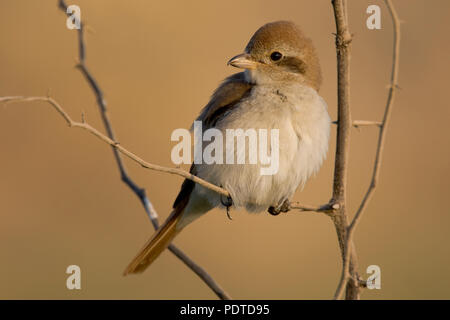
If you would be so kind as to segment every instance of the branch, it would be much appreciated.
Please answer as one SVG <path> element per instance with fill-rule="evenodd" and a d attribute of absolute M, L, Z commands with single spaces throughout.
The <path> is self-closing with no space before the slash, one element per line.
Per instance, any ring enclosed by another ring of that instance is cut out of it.
<path fill-rule="evenodd" d="M 347 251 L 351 251 L 349 271 L 355 279 L 357 276 L 357 258 L 353 246 L 346 247 L 346 232 L 348 224 L 348 219 L 346 205 L 347 201 L 346 192 L 347 190 L 348 162 L 350 143 L 350 134 L 353 123 L 352 122 L 349 101 L 349 74 L 350 46 L 352 39 L 348 25 L 346 13 L 346 4 L 345 0 L 332 0 L 332 4 L 335 18 L 336 28 L 336 41 L 338 85 L 338 121 L 335 164 L 332 203 L 338 204 L 339 206 L 332 218 L 338 238 L 343 264 L 347 255 Z M 359 299 L 359 285 L 348 282 L 346 299 Z"/>
<path fill-rule="evenodd" d="M 355 120 L 354 122 L 353 120 L 353 125 L 356 129 L 357 128 L 364 126 L 375 126 L 380 127 L 382 126 L 382 122 L 376 121 L 359 120 Z"/>
<path fill-rule="evenodd" d="M 381 123 L 375 159 L 372 177 L 370 185 L 352 221 L 350 225 L 347 229 L 347 237 L 345 247 L 350 248 L 354 231 L 360 220 L 369 202 L 372 197 L 378 182 L 382 156 L 386 139 L 386 135 L 396 91 L 398 87 L 397 81 L 398 81 L 399 60 L 400 46 L 400 22 L 396 11 L 392 4 L 391 0 L 385 0 L 385 3 L 390 13 L 394 28 L 394 40 L 393 57 L 390 87 L 382 123 Z M 342 294 L 344 286 L 349 277 L 349 270 L 350 250 L 345 250 L 344 264 L 339 284 L 335 294 L 335 299 L 339 299 Z"/>
<path fill-rule="evenodd" d="M 123 147 L 117 142 L 108 137 L 93 127 L 83 120 L 80 122 L 74 121 L 69 115 L 61 106 L 57 101 L 50 97 L 35 97 L 13 96 L 8 97 L 0 97 L 0 102 L 21 102 L 42 101 L 47 102 L 52 105 L 57 112 L 64 118 L 69 127 L 80 128 L 85 130 L 97 137 L 104 142 L 110 145 L 116 150 L 135 162 L 139 164 L 144 168 L 151 170 L 177 175 L 181 176 L 220 194 L 228 197 L 230 195 L 228 191 L 196 176 L 185 170 L 175 168 L 171 168 L 153 164 L 146 161 Z M 153 214 L 155 214 L 154 208 L 153 210 Z"/>
<path fill-rule="evenodd" d="M 360 120 L 356 120 L 352 122 L 352 126 L 356 128 L 358 128 L 362 126 L 376 126 L 381 127 L 381 125 L 382 123 L 378 121 L 374 121 Z M 332 121 L 332 124 L 338 124 L 338 121 Z"/>
<path fill-rule="evenodd" d="M 96 96 L 102 120 L 108 136 L 111 141 L 116 141 L 112 126 L 107 111 L 105 99 L 98 83 L 88 69 L 85 63 L 86 55 L 84 39 L 84 23 L 80 20 L 80 27 L 78 33 L 79 64 L 77 66 L 87 81 Z M 113 154 L 120 172 L 121 180 L 137 195 L 150 219 L 155 230 L 159 228 L 158 216 L 146 194 L 146 190 L 138 186 L 129 176 L 127 172 L 117 148 L 112 145 Z M 172 244 L 167 248 L 181 260 L 205 282 L 216 294 L 220 299 L 231 299 L 222 288 L 209 276 L 207 272 L 193 261 L 178 248 Z M 64 0 L 59 0 L 59 7 L 68 17 L 67 9 L 67 5 Z"/>
<path fill-rule="evenodd" d="M 321 212 L 326 214 L 330 216 L 332 216 L 337 209 L 339 208 L 339 204 L 335 203 L 334 204 L 330 203 L 321 206 L 317 206 L 305 205 L 298 202 L 292 202 L 291 205 L 290 209 L 295 210 L 299 210 L 303 212 Z"/>

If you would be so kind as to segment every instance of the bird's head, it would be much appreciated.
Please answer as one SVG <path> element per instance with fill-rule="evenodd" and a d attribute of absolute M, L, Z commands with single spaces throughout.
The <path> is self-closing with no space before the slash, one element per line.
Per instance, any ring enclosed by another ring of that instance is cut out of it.
<path fill-rule="evenodd" d="M 238 68 L 246 69 L 246 73 L 250 81 L 257 84 L 261 84 L 277 82 L 297 82 L 306 84 L 317 90 L 319 89 L 321 82 L 321 72 L 318 57 L 310 39 L 304 36 L 302 32 L 294 23 L 286 21 L 278 21 L 266 24 L 257 30 L 250 40 L 245 49 L 245 52 L 236 56 L 229 60 L 228 64 Z"/>

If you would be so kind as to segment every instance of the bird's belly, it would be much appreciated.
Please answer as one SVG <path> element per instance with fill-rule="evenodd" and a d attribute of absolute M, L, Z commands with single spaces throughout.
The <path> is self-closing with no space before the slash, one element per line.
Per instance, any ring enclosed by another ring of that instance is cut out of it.
<path fill-rule="evenodd" d="M 279 157 L 276 173 L 263 175 L 261 170 L 269 166 L 261 164 L 259 158 L 257 164 L 225 164 L 201 165 L 197 166 L 199 176 L 217 185 L 221 186 L 230 192 L 235 207 L 242 207 L 251 212 L 265 211 L 269 206 L 274 206 L 291 197 L 299 185 L 304 184 L 310 175 L 318 169 L 323 159 L 329 139 L 320 139 L 320 137 L 309 136 L 305 139 L 301 139 L 288 118 L 269 128 L 279 130 Z M 208 196 L 213 206 L 220 205 L 220 197 L 210 193 Z M 250 150 L 246 147 L 247 155 Z"/>
<path fill-rule="evenodd" d="M 278 152 L 268 146 L 268 150 L 272 150 L 272 160 L 271 169 L 267 174 L 263 174 L 262 170 L 266 170 L 270 167 L 266 164 L 261 164 L 260 160 L 255 164 L 225 164 L 219 169 L 217 182 L 230 192 L 233 200 L 233 204 L 237 207 L 244 207 L 247 211 L 254 212 L 266 211 L 269 206 L 275 206 L 293 194 L 300 183 L 301 169 L 298 165 L 299 155 L 299 141 L 292 127 L 287 125 L 271 129 L 279 130 L 278 155 L 278 163 L 274 163 L 276 157 L 273 153 Z"/>

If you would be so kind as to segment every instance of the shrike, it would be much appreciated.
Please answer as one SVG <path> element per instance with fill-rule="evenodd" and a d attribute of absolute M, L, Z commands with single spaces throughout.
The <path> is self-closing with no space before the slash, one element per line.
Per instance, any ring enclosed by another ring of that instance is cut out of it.
<path fill-rule="evenodd" d="M 218 194 L 189 180 L 185 180 L 173 205 L 173 210 L 167 220 L 155 233 L 125 270 L 124 274 L 143 272 L 160 254 L 183 228 L 213 208 L 231 205 L 243 208 L 251 212 L 259 212 L 267 210 L 272 214 L 287 211 L 289 207 L 289 200 L 300 185 L 304 185 L 308 178 L 319 169 L 327 153 L 330 127 L 331 122 L 327 110 L 327 105 L 318 93 L 321 82 L 321 72 L 318 57 L 312 43 L 294 23 L 285 21 L 277 21 L 263 26 L 253 35 L 243 53 L 232 58 L 227 64 L 245 70 L 229 77 L 216 89 L 207 105 L 201 112 L 196 121 L 201 121 L 204 128 L 215 128 L 225 133 L 226 129 L 279 129 L 279 169 L 274 175 L 260 175 L 261 164 L 193 164 L 190 169 L 191 173 L 205 180 L 228 190 L 231 196 L 228 203 Z"/>

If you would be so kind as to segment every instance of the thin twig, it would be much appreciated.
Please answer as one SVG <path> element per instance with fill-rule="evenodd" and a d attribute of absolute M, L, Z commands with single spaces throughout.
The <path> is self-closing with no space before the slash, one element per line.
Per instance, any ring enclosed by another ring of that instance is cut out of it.
<path fill-rule="evenodd" d="M 381 165 L 381 161 L 383 154 L 386 138 L 387 129 L 389 122 L 396 91 L 398 87 L 397 80 L 398 82 L 400 43 L 400 21 L 391 0 L 385 0 L 385 3 L 390 13 L 392 19 L 394 30 L 392 71 L 391 74 L 390 87 L 384 114 L 380 129 L 372 177 L 370 185 L 347 231 L 346 248 L 351 246 L 354 231 L 360 220 L 369 202 L 372 197 L 378 182 Z M 335 294 L 335 299 L 339 299 L 343 292 L 343 288 L 349 277 L 349 265 L 348 261 L 350 260 L 349 254 L 350 250 L 346 250 L 341 278 Z"/>
<path fill-rule="evenodd" d="M 381 126 L 381 122 L 377 121 L 359 120 L 354 120 L 352 123 L 352 125 L 353 127 L 358 128 L 362 126 L 376 126 L 380 127 Z M 332 121 L 332 125 L 333 124 L 337 125 L 338 123 L 337 119 L 336 121 Z"/>
<path fill-rule="evenodd" d="M 89 84 L 96 96 L 102 120 L 108 136 L 112 141 L 116 141 L 110 120 L 108 114 L 106 104 L 103 93 L 98 83 L 88 69 L 85 63 L 86 57 L 86 52 L 84 40 L 84 23 L 80 20 L 80 27 L 78 33 L 79 64 L 77 66 Z M 113 146 L 112 150 L 121 176 L 121 180 L 137 195 L 143 206 L 155 230 L 159 227 L 158 216 L 146 194 L 146 190 L 138 186 L 129 176 L 117 148 Z M 220 299 L 231 299 L 228 295 L 212 278 L 203 268 L 198 265 L 179 249 L 171 244 L 168 249 L 177 256 L 181 260 L 205 282 L 216 294 Z M 65 14 L 69 16 L 67 9 L 68 7 L 64 0 L 59 0 L 59 7 Z"/>
<path fill-rule="evenodd" d="M 381 127 L 381 121 L 362 120 L 354 120 L 352 124 L 354 128 L 365 127 L 374 126 Z M 338 120 L 330 122 L 333 124 L 338 124 Z"/>
<path fill-rule="evenodd" d="M 178 175 L 185 178 L 193 181 L 200 185 L 201 185 L 224 196 L 228 196 L 230 195 L 228 191 L 204 180 L 184 170 L 176 168 L 171 168 L 153 164 L 146 161 L 141 158 L 120 145 L 119 143 L 111 139 L 86 122 L 78 122 L 73 120 L 57 101 L 50 97 L 35 97 L 13 96 L 8 97 L 0 97 L 0 102 L 21 102 L 42 101 L 50 103 L 54 108 L 65 120 L 69 127 L 80 128 L 87 131 L 113 147 L 115 149 L 130 159 L 136 162 L 146 169 Z"/>
<path fill-rule="evenodd" d="M 336 203 L 333 204 L 329 203 L 324 205 L 318 206 L 305 205 L 298 202 L 292 202 L 291 205 L 290 209 L 293 210 L 298 210 L 304 212 L 318 212 L 324 213 L 330 216 L 334 214 L 334 211 L 338 209 L 339 205 Z"/>
<path fill-rule="evenodd" d="M 382 126 L 382 122 L 378 121 L 374 121 L 360 120 L 357 120 L 353 121 L 353 126 L 356 128 L 364 126 L 375 126 L 380 127 Z"/>

